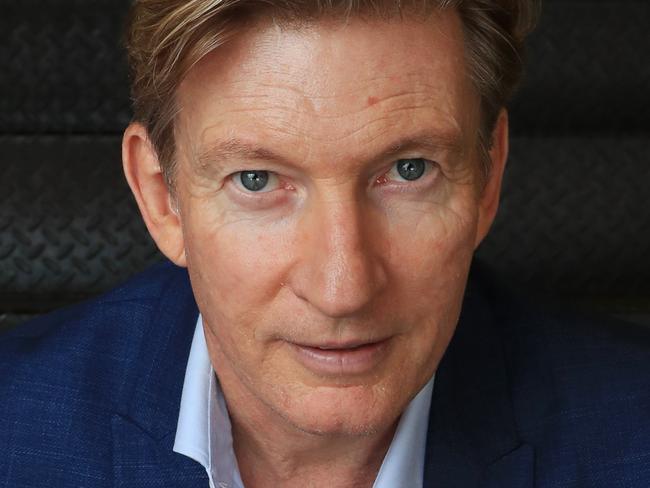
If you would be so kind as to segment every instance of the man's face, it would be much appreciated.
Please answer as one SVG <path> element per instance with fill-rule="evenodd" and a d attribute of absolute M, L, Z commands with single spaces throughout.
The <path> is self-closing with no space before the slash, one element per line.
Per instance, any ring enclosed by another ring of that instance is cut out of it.
<path fill-rule="evenodd" d="M 452 11 L 432 16 L 429 20 L 322 22 L 294 29 L 260 22 L 196 65 L 179 90 L 177 197 L 187 263 L 196 299 L 204 319 L 210 355 L 227 398 L 265 419 L 276 419 L 302 431 L 339 435 L 372 432 L 391 424 L 432 375 L 455 329 L 472 254 L 480 238 L 477 139 L 479 100 L 466 76 L 460 20 Z"/>

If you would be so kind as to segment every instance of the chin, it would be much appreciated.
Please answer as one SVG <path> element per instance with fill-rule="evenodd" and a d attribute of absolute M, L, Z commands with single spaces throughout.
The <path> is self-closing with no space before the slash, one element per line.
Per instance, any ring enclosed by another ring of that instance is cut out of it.
<path fill-rule="evenodd" d="M 396 422 L 410 397 L 402 399 L 400 395 L 388 394 L 385 386 L 379 385 L 338 386 L 316 387 L 289 401 L 276 410 L 294 427 L 310 434 L 330 436 L 359 436 L 372 435 L 381 431 Z"/>

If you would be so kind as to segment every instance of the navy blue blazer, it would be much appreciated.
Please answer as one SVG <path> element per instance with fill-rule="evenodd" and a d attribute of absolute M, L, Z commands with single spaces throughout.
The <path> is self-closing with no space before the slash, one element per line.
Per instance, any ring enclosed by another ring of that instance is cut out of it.
<path fill-rule="evenodd" d="M 531 311 L 501 293 L 485 278 L 473 271 L 457 331 L 436 373 L 426 451 L 425 487 L 450 488 L 650 487 L 650 332 L 640 326 L 598 324 Z M 20 488 L 95 487 L 208 487 L 205 471 L 199 464 L 172 451 L 186 364 L 198 312 L 185 271 L 165 262 L 96 300 L 51 314 L 0 336 L 0 487 Z"/>

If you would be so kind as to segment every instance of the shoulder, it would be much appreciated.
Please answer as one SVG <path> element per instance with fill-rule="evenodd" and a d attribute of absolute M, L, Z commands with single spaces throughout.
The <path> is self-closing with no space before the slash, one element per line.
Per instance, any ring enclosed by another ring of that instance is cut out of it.
<path fill-rule="evenodd" d="M 119 362 L 129 355 L 129 343 L 138 342 L 161 298 L 172 287 L 187 287 L 187 274 L 184 270 L 166 262 L 156 265 L 109 292 L 89 301 L 61 309 L 28 322 L 0 335 L 0 373 L 10 369 L 15 372 L 23 365 L 30 363 L 30 371 L 38 363 L 56 359 L 64 363 L 77 362 L 91 356 L 101 360 L 103 354 L 110 354 L 111 360 Z M 120 349 L 125 349 L 123 354 L 115 354 Z M 3 373 L 0 378 L 7 378 Z"/>
<path fill-rule="evenodd" d="M 98 397 L 102 404 L 110 403 L 114 397 L 112 389 L 123 382 L 123 373 L 135 359 L 162 298 L 173 290 L 173 295 L 178 296 L 177 290 L 190 290 L 186 271 L 164 262 L 136 276 L 126 283 L 95 299 L 57 311 L 21 325 L 0 336 L 0 390 L 30 392 L 36 389 L 37 384 L 47 384 L 49 389 L 69 385 L 96 385 L 101 384 L 106 394 Z"/>
<path fill-rule="evenodd" d="M 117 411 L 136 379 L 148 366 L 142 359 L 158 337 L 166 335 L 161 329 L 174 323 L 160 318 L 170 301 L 191 301 L 190 307 L 194 307 L 186 271 L 164 262 L 137 276 L 125 284 L 91 301 L 70 307 L 19 326 L 0 336 L 0 445 L 11 446 L 0 461 L 0 481 L 12 465 L 25 466 L 24 457 L 34 455 L 41 467 L 51 461 L 52 467 L 47 473 L 55 473 L 67 461 L 87 466 L 79 469 L 91 472 L 93 463 L 108 455 L 110 436 L 110 413 Z"/>
<path fill-rule="evenodd" d="M 522 438 L 535 447 L 541 486 L 643 486 L 650 481 L 650 425 L 647 421 L 650 415 L 650 328 L 605 318 L 588 318 L 569 312 L 557 312 L 502 297 L 496 300 L 495 317 L 504 348 L 516 421 Z"/>
<path fill-rule="evenodd" d="M 553 392 L 552 400 L 566 412 L 570 410 L 576 415 L 581 408 L 585 414 L 609 413 L 612 405 L 618 403 L 629 403 L 633 398 L 645 403 L 650 401 L 650 328 L 605 317 L 587 317 L 568 311 L 548 310 L 519 304 L 515 312 L 501 320 L 501 332 L 513 387 Z"/>

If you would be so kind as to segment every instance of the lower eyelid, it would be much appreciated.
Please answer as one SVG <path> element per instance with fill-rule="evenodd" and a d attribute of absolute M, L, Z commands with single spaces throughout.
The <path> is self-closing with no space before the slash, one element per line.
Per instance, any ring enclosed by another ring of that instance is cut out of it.
<path fill-rule="evenodd" d="M 257 210 L 261 210 L 274 207 L 278 205 L 282 205 L 288 198 L 287 192 L 274 190 L 274 191 L 255 193 L 231 187 L 229 192 L 231 201 L 236 205 L 244 209 Z"/>

